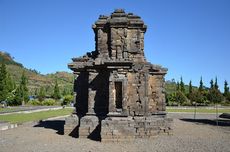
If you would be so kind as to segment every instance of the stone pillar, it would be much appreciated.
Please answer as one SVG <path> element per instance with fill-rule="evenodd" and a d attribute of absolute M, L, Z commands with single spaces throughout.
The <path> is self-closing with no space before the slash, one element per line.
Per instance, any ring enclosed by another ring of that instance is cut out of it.
<path fill-rule="evenodd" d="M 148 114 L 149 109 L 148 106 L 149 108 L 148 97 L 148 90 L 149 92 L 148 88 L 149 90 L 148 83 L 149 85 L 148 80 L 149 82 L 148 72 L 145 72 L 144 76 L 145 78 L 144 77 L 145 81 L 145 89 L 144 87 L 145 91 L 144 108 L 144 115 L 147 116 Z"/>
<path fill-rule="evenodd" d="M 113 79 L 113 75 L 111 73 L 109 81 L 109 113 L 114 112 L 116 111 L 115 100 L 115 88 Z"/>
<path fill-rule="evenodd" d="M 74 82 L 73 91 L 74 100 L 73 98 L 73 104 L 75 108 L 73 112 L 73 113 L 77 113 L 76 107 L 77 101 L 77 94 L 76 87 L 77 87 L 75 83 L 76 82 Z M 78 77 L 80 73 L 81 72 L 75 72 L 74 75 L 74 81 L 75 81 L 77 81 Z"/>
<path fill-rule="evenodd" d="M 94 108 L 95 100 L 94 100 L 96 93 L 95 89 L 94 91 L 93 88 L 94 87 L 93 84 L 94 86 L 93 82 L 97 74 L 93 72 L 89 72 L 89 81 L 88 96 L 88 113 L 86 114 L 94 115 L 95 113 Z"/>
<path fill-rule="evenodd" d="M 122 91 L 123 93 L 122 98 L 123 96 L 122 105 L 122 109 L 123 107 L 122 112 L 124 115 L 128 115 L 127 101 L 128 93 L 128 87 L 127 89 L 128 85 L 127 79 L 123 79 L 125 80 L 123 82 L 122 80 L 123 86 L 122 85 L 123 89 Z"/>

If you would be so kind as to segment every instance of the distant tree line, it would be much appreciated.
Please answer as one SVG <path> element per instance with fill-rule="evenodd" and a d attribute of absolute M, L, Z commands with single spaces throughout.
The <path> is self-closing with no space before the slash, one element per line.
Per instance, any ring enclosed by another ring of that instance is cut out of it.
<path fill-rule="evenodd" d="M 69 89 L 64 88 L 62 92 L 61 92 L 58 84 L 58 80 L 56 79 L 54 87 L 50 86 L 46 86 L 46 87 L 41 86 L 40 88 L 36 88 L 34 92 L 28 89 L 28 79 L 25 74 L 25 71 L 22 73 L 20 82 L 17 86 L 16 84 L 9 73 L 7 72 L 6 65 L 3 60 L 1 64 L 0 71 L 0 102 L 3 102 L 7 104 L 7 105 L 14 106 L 27 104 L 38 105 L 46 105 L 63 104 L 67 104 L 73 101 L 73 95 L 71 90 Z"/>
<path fill-rule="evenodd" d="M 179 82 L 176 83 L 176 86 L 175 91 L 169 94 L 166 94 L 166 101 L 167 105 L 174 106 L 188 106 L 195 105 L 204 106 L 212 104 L 217 104 L 230 105 L 230 94 L 228 84 L 228 83 L 225 79 L 224 86 L 224 93 L 221 93 L 218 86 L 217 77 L 216 77 L 214 82 L 213 79 L 211 79 L 209 88 L 205 87 L 203 83 L 202 77 L 201 76 L 199 87 L 197 88 L 192 86 L 192 81 L 189 82 L 188 90 L 186 92 L 185 87 L 185 85 L 183 81 L 183 78 L 181 77 Z"/>

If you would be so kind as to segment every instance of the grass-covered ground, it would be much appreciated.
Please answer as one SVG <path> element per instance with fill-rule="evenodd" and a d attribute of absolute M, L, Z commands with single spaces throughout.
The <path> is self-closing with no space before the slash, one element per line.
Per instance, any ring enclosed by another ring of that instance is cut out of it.
<path fill-rule="evenodd" d="M 194 112 L 195 110 L 195 108 L 194 107 L 184 108 L 177 108 L 169 107 L 171 108 L 166 108 L 166 111 L 169 112 Z M 212 108 L 204 108 L 204 107 L 202 108 L 198 107 L 197 109 L 196 107 L 196 112 L 199 113 L 216 113 L 216 109 L 214 107 Z M 230 113 L 230 107 L 228 108 L 218 108 L 218 113 Z"/>
<path fill-rule="evenodd" d="M 53 117 L 68 115 L 72 113 L 73 111 L 73 109 L 71 108 L 63 108 L 65 109 L 53 110 L 43 111 L 39 112 L 29 113 L 17 113 L 5 115 L 0 115 L 0 121 L 6 121 L 12 123 L 19 123 L 19 124 L 24 122 L 33 121 L 37 121 Z"/>

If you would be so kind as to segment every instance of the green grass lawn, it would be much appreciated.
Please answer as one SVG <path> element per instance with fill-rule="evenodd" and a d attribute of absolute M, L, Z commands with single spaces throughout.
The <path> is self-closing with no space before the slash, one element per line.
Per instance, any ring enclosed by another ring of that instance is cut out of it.
<path fill-rule="evenodd" d="M 166 111 L 169 112 L 194 112 L 194 108 L 182 109 L 174 108 L 176 109 L 172 108 L 167 108 Z M 216 109 L 214 108 L 210 109 L 202 108 L 197 108 L 196 111 L 198 113 L 216 113 Z M 218 109 L 218 113 L 230 113 L 230 108 L 226 108 L 224 109 Z"/>
<path fill-rule="evenodd" d="M 25 122 L 32 121 L 36 121 L 46 119 L 51 117 L 62 116 L 70 114 L 74 111 L 73 110 L 72 108 L 63 108 L 65 109 L 53 110 L 43 111 L 39 112 L 29 113 L 18 113 L 6 115 L 0 115 L 0 121 L 6 121 L 12 123 L 20 123 L 18 124 Z"/>

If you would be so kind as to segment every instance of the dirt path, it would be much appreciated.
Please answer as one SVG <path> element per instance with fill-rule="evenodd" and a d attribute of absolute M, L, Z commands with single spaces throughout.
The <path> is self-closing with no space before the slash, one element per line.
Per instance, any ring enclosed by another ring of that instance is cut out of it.
<path fill-rule="evenodd" d="M 209 123 L 188 121 L 191 119 L 179 119 L 178 116 L 171 115 L 171 117 L 175 117 L 174 122 L 174 135 L 170 136 L 160 136 L 155 139 L 149 140 L 142 139 L 138 139 L 132 142 L 120 143 L 103 143 L 90 140 L 86 139 L 79 139 L 73 138 L 69 136 L 61 135 L 60 134 L 63 128 L 64 120 L 49 120 L 45 122 L 38 125 L 30 124 L 24 125 L 17 128 L 4 131 L 0 131 L 0 151 L 3 152 L 72 152 L 70 151 L 79 152 L 105 152 L 109 151 L 120 152 L 148 152 L 152 151 L 161 152 L 208 152 L 230 152 L 230 126 L 217 127 Z"/>

